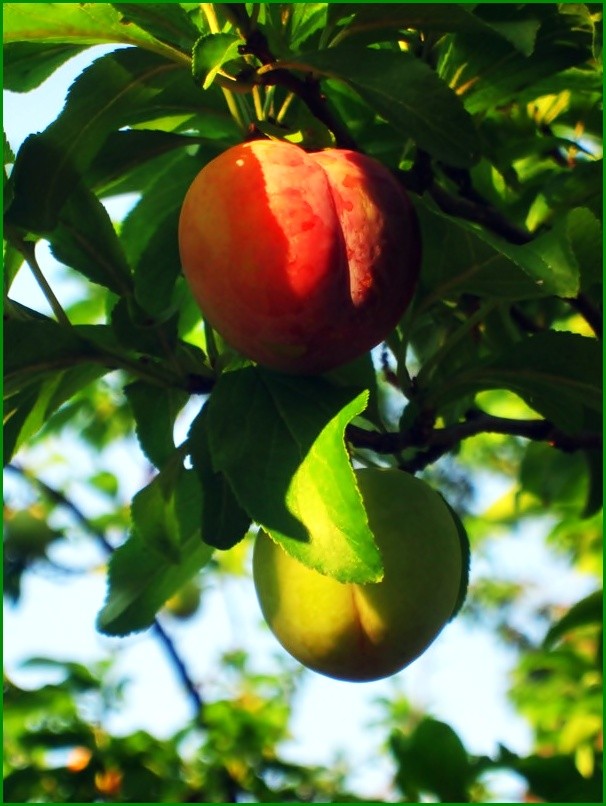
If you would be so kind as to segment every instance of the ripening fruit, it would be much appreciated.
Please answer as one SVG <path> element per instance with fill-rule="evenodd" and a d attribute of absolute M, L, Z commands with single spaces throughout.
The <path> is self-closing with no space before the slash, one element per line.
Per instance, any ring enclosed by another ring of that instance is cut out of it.
<path fill-rule="evenodd" d="M 420 267 L 421 249 L 416 214 L 404 190 L 381 163 L 353 151 L 332 149 L 308 153 L 297 146 L 280 141 L 257 140 L 232 147 L 207 164 L 195 178 L 184 199 L 179 220 L 179 245 L 184 275 L 206 320 L 238 351 L 261 364 L 285 372 L 315 374 L 329 370 L 362 355 L 385 338 L 399 321 L 413 294 Z"/>
<path fill-rule="evenodd" d="M 344 584 L 308 568 L 290 556 L 263 531 L 257 536 L 253 558 L 254 581 L 261 608 L 268 625 L 285 649 L 304 665 L 327 676 L 348 681 L 371 681 L 394 674 L 416 659 L 432 642 L 457 609 L 467 580 L 467 552 L 450 510 L 441 497 L 424 482 L 397 469 L 363 469 L 355 472 L 371 528 L 383 559 L 384 577 L 381 582 L 363 585 L 350 583 Z"/>

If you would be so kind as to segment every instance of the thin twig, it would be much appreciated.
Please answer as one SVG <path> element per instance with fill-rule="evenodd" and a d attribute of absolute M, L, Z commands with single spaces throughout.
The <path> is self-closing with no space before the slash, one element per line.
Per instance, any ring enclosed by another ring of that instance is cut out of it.
<path fill-rule="evenodd" d="M 115 550 L 103 532 L 94 526 L 89 519 L 76 504 L 61 491 L 52 487 L 36 476 L 32 475 L 19 465 L 14 463 L 7 465 L 7 469 L 25 479 L 31 484 L 36 487 L 51 501 L 69 511 L 75 519 L 100 545 L 108 556 Z M 153 622 L 152 629 L 162 645 L 170 659 L 179 679 L 188 693 L 193 706 L 194 718 L 199 724 L 203 726 L 203 714 L 204 702 L 171 638 L 156 618 Z"/>
<path fill-rule="evenodd" d="M 8 237 L 14 247 L 22 254 L 34 277 L 36 282 L 41 290 L 56 318 L 58 322 L 65 326 L 71 327 L 71 323 L 68 317 L 52 289 L 40 267 L 35 254 L 35 243 L 24 238 L 23 237 Z"/>

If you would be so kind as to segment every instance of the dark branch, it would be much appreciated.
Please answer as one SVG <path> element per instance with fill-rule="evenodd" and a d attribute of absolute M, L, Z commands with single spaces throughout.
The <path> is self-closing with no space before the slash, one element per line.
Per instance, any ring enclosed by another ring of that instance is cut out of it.
<path fill-rule="evenodd" d="M 451 194 L 434 181 L 428 189 L 429 194 L 443 211 L 451 215 L 481 224 L 501 236 L 510 243 L 521 245 L 528 243 L 533 239 L 532 233 L 518 227 L 511 222 L 496 209 L 486 201 L 481 203 L 471 199 Z"/>
<path fill-rule="evenodd" d="M 260 73 L 253 73 L 251 77 L 255 82 L 263 86 L 269 86 L 278 85 L 297 95 L 306 105 L 312 114 L 330 130 L 335 138 L 336 145 L 340 148 L 359 150 L 355 141 L 344 124 L 334 114 L 329 107 L 326 97 L 322 93 L 319 81 L 309 76 L 303 79 L 295 75 L 288 70 L 280 68 L 278 63 L 268 44 L 266 37 L 259 29 L 255 28 L 245 36 L 245 44 L 238 49 L 242 55 L 252 55 L 265 67 L 276 65 L 275 69 Z"/>
<path fill-rule="evenodd" d="M 152 628 L 158 638 L 163 645 L 167 653 L 171 659 L 176 672 L 191 701 L 196 721 L 203 726 L 203 710 L 204 704 L 197 688 L 190 676 L 186 668 L 182 659 L 177 651 L 172 639 L 164 629 L 157 618 L 153 622 Z"/>
<path fill-rule="evenodd" d="M 603 445 L 602 435 L 594 432 L 580 432 L 573 435 L 563 432 L 547 420 L 532 419 L 518 420 L 493 416 L 483 412 L 471 411 L 463 422 L 445 428 L 433 429 L 422 441 L 414 430 L 398 433 L 394 432 L 386 433 L 372 432 L 356 426 L 348 426 L 347 437 L 355 447 L 369 449 L 381 454 L 396 454 L 408 448 L 416 448 L 420 449 L 416 456 L 405 462 L 407 469 L 419 470 L 435 461 L 458 445 L 462 440 L 484 433 L 502 434 L 520 437 L 536 441 L 546 441 L 559 450 L 570 452 L 578 450 L 601 450 Z"/>
<path fill-rule="evenodd" d="M 336 145 L 340 148 L 361 151 L 346 127 L 333 113 L 327 104 L 327 100 L 321 91 L 319 82 L 309 76 L 304 79 L 297 77 L 288 70 L 277 68 L 261 75 L 257 75 L 255 79 L 259 84 L 267 86 L 272 85 L 279 85 L 296 94 L 307 106 L 312 114 L 331 131 L 335 138 Z"/>
<path fill-rule="evenodd" d="M 78 506 L 59 490 L 53 488 L 37 477 L 31 475 L 21 466 L 14 464 L 8 464 L 7 469 L 27 480 L 31 484 L 39 489 L 51 502 L 68 510 L 79 524 L 96 540 L 108 555 L 113 554 L 114 548 L 105 536 L 103 532 L 96 528 Z M 193 705 L 194 717 L 198 723 L 203 724 L 202 715 L 204 703 L 182 660 L 177 651 L 172 640 L 156 618 L 151 627 L 164 647 L 176 671 L 177 675 L 187 692 Z"/>

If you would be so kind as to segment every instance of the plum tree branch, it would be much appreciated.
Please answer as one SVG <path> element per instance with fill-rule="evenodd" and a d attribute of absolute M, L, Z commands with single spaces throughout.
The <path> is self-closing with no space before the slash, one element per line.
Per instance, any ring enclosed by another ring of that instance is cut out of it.
<path fill-rule="evenodd" d="M 281 67 L 270 49 L 265 35 L 257 28 L 251 28 L 240 22 L 239 30 L 246 43 L 239 48 L 239 52 L 243 55 L 252 55 L 260 62 L 262 66 L 271 69 L 254 73 L 253 78 L 254 82 L 264 86 L 281 86 L 298 96 L 306 105 L 312 114 L 333 133 L 337 147 L 355 150 L 360 150 L 347 128 L 333 112 L 328 105 L 326 97 L 322 92 L 319 81 L 310 76 L 300 78 L 290 71 Z"/>
<path fill-rule="evenodd" d="M 405 461 L 408 470 L 419 470 L 430 464 L 457 446 L 462 440 L 484 433 L 489 433 L 515 436 L 537 441 L 546 441 L 559 450 L 570 452 L 586 449 L 593 450 L 601 450 L 603 445 L 602 435 L 595 432 L 580 432 L 574 435 L 568 434 L 557 428 L 549 420 L 531 419 L 516 419 L 497 417 L 478 410 L 471 410 L 463 422 L 443 428 L 432 428 L 428 434 L 419 434 L 413 429 L 402 432 L 378 433 L 350 425 L 347 430 L 347 438 L 355 447 L 370 449 L 381 454 L 396 454 L 408 448 L 418 448 L 422 450 L 414 457 Z"/>
<path fill-rule="evenodd" d="M 79 525 L 95 539 L 107 555 L 112 555 L 114 548 L 103 532 L 96 527 L 84 513 L 65 493 L 52 487 L 38 477 L 30 473 L 18 464 L 13 463 L 7 465 L 7 469 L 23 478 L 31 485 L 38 488 L 43 495 L 54 504 L 60 506 L 69 511 Z M 169 657 L 179 679 L 187 692 L 193 707 L 194 717 L 199 724 L 203 724 L 202 718 L 204 702 L 183 661 L 178 652 L 172 639 L 156 618 L 153 622 L 152 629 Z"/>

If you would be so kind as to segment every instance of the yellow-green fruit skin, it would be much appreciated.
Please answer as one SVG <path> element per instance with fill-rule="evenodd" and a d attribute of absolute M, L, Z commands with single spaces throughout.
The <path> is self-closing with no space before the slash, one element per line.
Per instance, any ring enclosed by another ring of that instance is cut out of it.
<path fill-rule="evenodd" d="M 253 557 L 253 575 L 261 610 L 271 630 L 286 650 L 306 667 L 333 678 L 359 682 L 376 680 L 395 674 L 416 659 L 430 645 L 453 614 L 458 599 L 464 564 L 459 534 L 449 510 L 442 498 L 423 481 L 396 469 L 365 469 L 355 471 L 373 535 L 383 558 L 384 574 L 382 581 L 363 585 L 339 582 L 305 566 L 288 554 L 265 533 L 261 531 L 256 540 Z"/>

